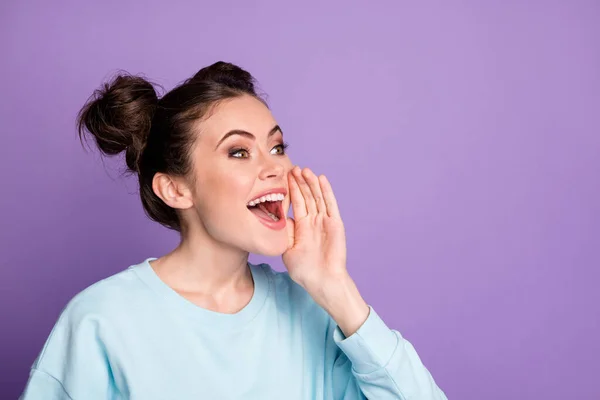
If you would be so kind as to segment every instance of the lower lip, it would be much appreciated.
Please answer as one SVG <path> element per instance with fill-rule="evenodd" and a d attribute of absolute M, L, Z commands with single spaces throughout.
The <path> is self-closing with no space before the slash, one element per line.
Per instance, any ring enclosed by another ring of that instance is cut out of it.
<path fill-rule="evenodd" d="M 276 230 L 281 230 L 285 228 L 286 224 L 286 218 L 281 218 L 280 220 L 276 221 L 275 221 L 270 218 L 264 218 L 260 217 L 253 213 L 252 213 L 262 224 L 271 229 Z M 283 207 L 282 208 L 281 206 L 280 213 L 284 212 L 282 211 Z"/>

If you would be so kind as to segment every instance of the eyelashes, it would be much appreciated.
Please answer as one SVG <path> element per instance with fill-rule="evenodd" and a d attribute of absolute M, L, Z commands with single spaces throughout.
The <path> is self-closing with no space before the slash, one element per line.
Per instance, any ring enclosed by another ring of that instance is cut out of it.
<path fill-rule="evenodd" d="M 250 149 L 243 147 L 236 147 L 229 150 L 228 154 L 230 158 L 236 158 L 241 159 L 249 157 Z M 276 146 L 271 150 L 277 149 L 281 149 L 279 153 L 275 154 L 282 156 L 287 154 L 287 149 L 289 146 L 289 144 L 285 142 Z"/>
<path fill-rule="evenodd" d="M 287 149 L 289 146 L 290 145 L 286 142 L 285 142 L 275 147 L 280 147 L 282 150 L 282 155 L 286 154 L 287 153 Z"/>

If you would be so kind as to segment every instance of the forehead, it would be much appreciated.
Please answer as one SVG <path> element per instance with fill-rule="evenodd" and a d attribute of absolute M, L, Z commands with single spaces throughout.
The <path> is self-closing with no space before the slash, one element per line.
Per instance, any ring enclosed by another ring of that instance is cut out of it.
<path fill-rule="evenodd" d="M 224 135 L 228 132 L 235 129 L 244 130 L 253 134 L 258 138 L 266 136 L 273 127 L 277 124 L 269 109 L 259 100 L 251 96 L 245 95 L 238 97 L 225 100 L 216 105 L 210 112 L 208 117 L 200 122 L 201 140 L 206 142 L 215 143 Z"/>

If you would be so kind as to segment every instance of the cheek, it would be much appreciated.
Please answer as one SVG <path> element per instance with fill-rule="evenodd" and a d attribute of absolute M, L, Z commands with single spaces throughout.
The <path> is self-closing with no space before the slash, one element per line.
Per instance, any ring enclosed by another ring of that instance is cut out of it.
<path fill-rule="evenodd" d="M 287 172 L 292 169 L 293 165 L 292 161 L 291 160 L 288 155 L 288 157 L 286 157 L 284 162 L 283 164 L 285 168 L 286 173 Z"/>
<path fill-rule="evenodd" d="M 255 178 L 249 174 L 233 169 L 229 169 L 226 171 L 220 171 L 222 173 L 212 174 L 204 188 L 205 198 L 206 204 L 210 204 L 212 209 L 219 209 L 219 212 L 226 212 L 236 208 L 241 209 L 249 198 L 251 194 Z M 202 191 L 202 186 L 198 189 Z"/>

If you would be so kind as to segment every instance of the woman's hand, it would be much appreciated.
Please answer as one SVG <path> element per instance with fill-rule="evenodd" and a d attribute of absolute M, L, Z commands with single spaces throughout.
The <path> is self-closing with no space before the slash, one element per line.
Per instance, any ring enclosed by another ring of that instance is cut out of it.
<path fill-rule="evenodd" d="M 283 254 L 282 258 L 291 278 L 305 289 L 317 303 L 323 307 L 332 317 L 346 336 L 353 334 L 365 321 L 369 313 L 369 308 L 360 295 L 346 268 L 346 244 L 345 231 L 336 200 L 330 184 L 324 175 L 317 177 L 310 169 L 294 167 L 288 175 L 289 189 L 294 217 L 287 220 L 287 229 L 289 240 L 288 250 Z"/>
<path fill-rule="evenodd" d="M 317 177 L 310 169 L 305 168 L 301 171 L 299 167 L 294 167 L 288 175 L 290 195 L 294 218 L 287 218 L 287 229 L 289 240 L 288 250 L 283 254 L 283 261 L 289 272 L 291 278 L 306 289 L 318 284 L 323 284 L 344 278 L 347 273 L 346 266 L 346 243 L 344 226 L 339 211 L 335 197 L 330 184 L 324 175 Z"/>

